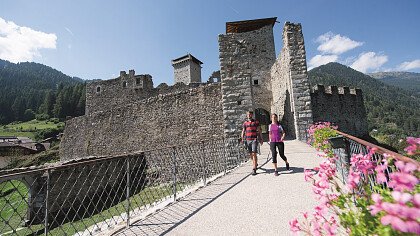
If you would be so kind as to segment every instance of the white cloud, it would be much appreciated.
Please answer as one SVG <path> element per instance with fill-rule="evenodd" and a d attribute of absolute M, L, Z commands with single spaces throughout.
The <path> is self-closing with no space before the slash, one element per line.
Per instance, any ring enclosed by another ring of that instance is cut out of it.
<path fill-rule="evenodd" d="M 371 69 L 379 69 L 382 65 L 388 61 L 388 56 L 379 54 L 377 54 L 374 52 L 367 52 L 365 53 L 361 53 L 357 59 L 352 63 L 351 67 L 354 69 L 364 73 Z"/>
<path fill-rule="evenodd" d="M 330 62 L 336 62 L 338 59 L 338 55 L 315 55 L 309 62 L 309 70 L 313 69 L 314 67 L 318 67 L 318 66 L 326 64 Z"/>
<path fill-rule="evenodd" d="M 401 63 L 397 68 L 397 70 L 402 70 L 404 71 L 416 69 L 420 68 L 420 59 L 415 60 Z"/>
<path fill-rule="evenodd" d="M 335 54 L 339 55 L 345 52 L 360 46 L 363 45 L 363 42 L 359 42 L 352 40 L 349 38 L 345 36 L 341 36 L 340 34 L 336 34 L 336 35 L 331 32 L 329 32 L 322 35 L 317 38 L 316 42 L 320 43 L 320 44 L 317 49 L 318 50 L 323 53 Z"/>
<path fill-rule="evenodd" d="M 34 57 L 40 57 L 41 55 L 39 51 L 41 49 L 47 48 L 48 49 L 55 49 L 56 47 L 57 36 L 54 34 L 37 31 L 27 27 L 18 26 L 14 22 L 10 21 L 6 21 L 0 17 L 0 58 L 8 60 L 12 62 L 32 61 Z"/>

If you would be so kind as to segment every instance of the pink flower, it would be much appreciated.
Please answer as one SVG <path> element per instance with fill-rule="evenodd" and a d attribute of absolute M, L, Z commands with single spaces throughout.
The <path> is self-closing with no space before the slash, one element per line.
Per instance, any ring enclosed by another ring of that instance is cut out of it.
<path fill-rule="evenodd" d="M 391 173 L 390 176 L 389 186 L 395 190 L 400 191 L 409 190 L 409 191 L 413 190 L 414 186 L 418 183 L 418 178 L 410 174 L 401 172 L 393 172 L 395 173 Z"/>
<path fill-rule="evenodd" d="M 414 220 L 406 221 L 406 222 L 399 218 L 399 217 L 392 215 L 387 215 L 381 218 L 381 222 L 383 225 L 387 225 L 391 224 L 391 226 L 392 228 L 401 232 L 411 233 L 420 234 L 420 226 L 418 222 Z"/>
<path fill-rule="evenodd" d="M 304 171 L 304 175 L 305 181 L 309 181 L 314 178 L 311 177 L 313 177 L 314 173 L 312 170 L 306 169 Z"/>
<path fill-rule="evenodd" d="M 391 224 L 391 227 L 396 230 L 403 232 L 407 232 L 407 227 L 404 221 L 398 217 L 393 215 L 387 215 L 381 218 L 381 222 L 383 225 L 387 225 Z"/>
<path fill-rule="evenodd" d="M 409 146 L 404 149 L 407 153 L 409 155 L 413 155 L 417 153 L 420 145 L 420 138 L 409 137 L 408 136 L 406 140 L 409 145 Z"/>
<path fill-rule="evenodd" d="M 290 230 L 295 233 L 301 230 L 301 229 L 300 225 L 297 219 L 295 218 L 296 219 L 292 219 L 290 222 L 289 220 Z"/>
<path fill-rule="evenodd" d="M 406 173 L 411 173 L 417 169 L 417 166 L 415 164 L 407 162 L 408 163 L 406 163 L 402 161 L 397 161 L 395 164 L 400 171 Z"/>
<path fill-rule="evenodd" d="M 358 170 L 359 170 L 365 174 L 370 172 L 373 170 L 374 166 L 373 162 L 371 160 L 372 152 L 367 153 L 369 154 L 364 155 L 360 154 L 356 154 L 352 156 L 350 161 L 352 166 L 353 166 Z M 375 149 L 370 149 L 373 150 Z"/>
<path fill-rule="evenodd" d="M 360 180 L 360 172 L 354 171 L 351 168 L 348 176 L 347 179 L 347 187 L 349 190 L 350 191 L 356 188 Z"/>
<path fill-rule="evenodd" d="M 416 193 L 413 198 L 413 201 L 414 205 L 418 208 L 420 208 L 420 194 L 418 193 Z"/>
<path fill-rule="evenodd" d="M 384 172 L 388 167 L 388 163 L 386 159 L 382 160 L 383 164 L 379 164 L 379 165 L 375 167 L 376 177 L 376 182 L 380 184 L 387 182 L 387 180 L 386 176 Z"/>
<path fill-rule="evenodd" d="M 393 191 L 391 194 L 395 201 L 401 204 L 405 204 L 408 201 L 412 201 L 410 200 L 414 197 L 412 195 L 408 193 L 404 193 L 396 191 Z"/>
<path fill-rule="evenodd" d="M 375 215 L 383 210 L 381 205 L 382 203 L 382 199 L 381 195 L 380 195 L 376 193 L 374 194 L 372 194 L 372 200 L 376 203 L 373 205 L 369 206 L 369 210 L 370 209 L 372 215 Z"/>

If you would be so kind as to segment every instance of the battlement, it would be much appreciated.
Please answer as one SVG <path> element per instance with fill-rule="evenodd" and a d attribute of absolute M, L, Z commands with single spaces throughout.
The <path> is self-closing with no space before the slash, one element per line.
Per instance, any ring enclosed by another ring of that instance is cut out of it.
<path fill-rule="evenodd" d="M 362 96 L 362 90 L 358 88 L 351 88 L 346 86 L 342 87 L 336 86 L 325 86 L 321 84 L 317 84 L 311 88 L 311 93 L 322 93 L 332 95 L 349 95 Z"/>

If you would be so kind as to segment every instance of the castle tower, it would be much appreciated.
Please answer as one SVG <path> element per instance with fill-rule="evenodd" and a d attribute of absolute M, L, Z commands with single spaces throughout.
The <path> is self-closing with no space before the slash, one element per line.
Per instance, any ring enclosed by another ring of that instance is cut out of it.
<path fill-rule="evenodd" d="M 174 68 L 174 79 L 175 83 L 177 83 L 181 82 L 187 85 L 191 83 L 201 83 L 201 66 L 202 62 L 190 54 L 186 55 L 176 59 L 172 60 L 172 65 Z"/>
<path fill-rule="evenodd" d="M 276 59 L 274 42 L 273 27 L 277 18 L 270 18 L 230 22 L 226 22 L 226 34 L 219 35 L 219 52 L 222 93 L 224 119 L 225 127 L 225 136 L 228 138 L 239 138 L 241 131 L 241 126 L 246 117 L 246 111 L 250 110 L 254 110 L 256 117 L 260 121 L 263 133 L 263 136 L 267 136 L 267 128 L 271 106 L 272 97 L 270 71 L 272 66 Z"/>

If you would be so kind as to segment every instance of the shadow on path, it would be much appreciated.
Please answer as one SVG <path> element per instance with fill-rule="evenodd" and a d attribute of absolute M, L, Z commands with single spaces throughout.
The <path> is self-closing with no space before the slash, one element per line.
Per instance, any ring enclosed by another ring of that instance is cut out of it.
<path fill-rule="evenodd" d="M 182 199 L 161 210 L 160 210 L 144 219 L 131 224 L 130 228 L 116 233 L 116 235 L 164 235 L 193 216 L 202 209 L 207 206 L 250 176 L 251 175 L 241 169 L 241 171 L 224 176 L 221 181 L 216 181 Z"/>

